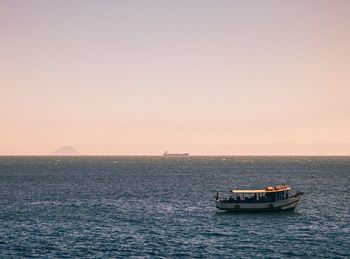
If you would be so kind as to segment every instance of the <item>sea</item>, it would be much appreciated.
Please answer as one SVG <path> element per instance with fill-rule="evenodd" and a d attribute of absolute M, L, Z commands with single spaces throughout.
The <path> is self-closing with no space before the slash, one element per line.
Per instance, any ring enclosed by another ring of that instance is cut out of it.
<path fill-rule="evenodd" d="M 6 156 L 0 158 L 0 258 L 209 258 L 350 258 L 350 157 L 226 157 L 194 156 L 177 158 L 116 156 L 100 157 L 87 156 L 67 157 L 22 157 Z M 216 209 L 213 194 L 217 192 L 226 192 L 230 189 L 261 188 L 282 183 L 290 185 L 294 191 L 305 192 L 294 212 L 247 213 L 228 213 Z"/>

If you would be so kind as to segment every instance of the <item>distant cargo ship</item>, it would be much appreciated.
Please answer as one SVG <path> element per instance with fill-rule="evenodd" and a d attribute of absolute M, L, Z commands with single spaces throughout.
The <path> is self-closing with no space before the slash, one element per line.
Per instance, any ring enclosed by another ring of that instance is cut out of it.
<path fill-rule="evenodd" d="M 167 151 L 166 150 L 163 154 L 163 156 L 168 157 L 185 157 L 189 156 L 189 153 L 170 153 Z"/>

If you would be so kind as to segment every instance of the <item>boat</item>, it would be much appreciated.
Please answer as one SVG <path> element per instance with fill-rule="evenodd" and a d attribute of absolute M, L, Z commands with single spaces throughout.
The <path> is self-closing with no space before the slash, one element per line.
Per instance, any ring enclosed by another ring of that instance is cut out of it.
<path fill-rule="evenodd" d="M 272 186 L 266 187 L 265 189 L 247 190 L 237 190 L 233 189 L 229 191 L 229 197 L 221 198 L 220 199 L 218 191 L 215 195 L 216 201 L 216 208 L 227 211 L 238 212 L 259 212 L 282 211 L 293 211 L 296 207 L 303 193 L 299 191 L 292 195 L 290 194 L 291 188 L 285 184 L 280 184 L 282 185 Z"/>
<path fill-rule="evenodd" d="M 170 153 L 167 151 L 166 150 L 163 154 L 164 157 L 185 157 L 189 156 L 189 153 Z"/>

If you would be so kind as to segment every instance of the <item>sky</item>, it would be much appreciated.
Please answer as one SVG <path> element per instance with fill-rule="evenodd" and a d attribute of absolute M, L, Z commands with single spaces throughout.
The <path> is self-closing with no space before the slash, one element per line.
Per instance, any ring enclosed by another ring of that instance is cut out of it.
<path fill-rule="evenodd" d="M 73 146 L 84 155 L 161 155 L 165 149 L 171 152 L 188 152 L 195 155 L 350 155 L 350 1 L 344 0 L 247 1 L 167 0 L 151 1 L 91 1 L 1 0 L 0 5 L 0 155 L 45 155 L 62 146 Z"/>

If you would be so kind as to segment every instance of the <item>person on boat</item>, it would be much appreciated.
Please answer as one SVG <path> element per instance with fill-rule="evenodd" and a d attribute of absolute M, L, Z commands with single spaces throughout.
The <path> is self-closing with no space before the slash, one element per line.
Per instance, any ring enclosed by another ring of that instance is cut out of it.
<path fill-rule="evenodd" d="M 217 191 L 215 196 L 216 200 L 219 200 L 219 193 Z"/>

